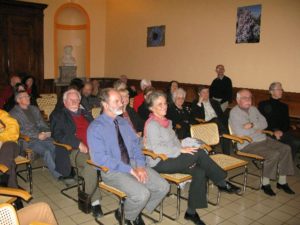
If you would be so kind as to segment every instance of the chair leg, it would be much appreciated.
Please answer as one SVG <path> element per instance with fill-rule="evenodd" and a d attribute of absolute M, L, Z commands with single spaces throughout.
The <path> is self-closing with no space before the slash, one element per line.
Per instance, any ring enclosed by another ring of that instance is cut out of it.
<path fill-rule="evenodd" d="M 32 172 L 32 168 L 31 163 L 27 163 L 28 177 L 29 184 L 30 188 L 30 194 L 32 194 L 33 190 L 33 185 Z"/>
<path fill-rule="evenodd" d="M 125 198 L 121 198 L 120 200 L 120 204 L 121 218 L 121 225 L 125 225 L 125 217 L 124 208 Z"/>

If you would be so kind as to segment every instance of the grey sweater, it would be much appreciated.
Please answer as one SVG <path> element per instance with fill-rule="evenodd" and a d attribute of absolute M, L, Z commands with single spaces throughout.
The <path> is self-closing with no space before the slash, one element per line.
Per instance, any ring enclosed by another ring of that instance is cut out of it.
<path fill-rule="evenodd" d="M 264 116 L 260 113 L 256 107 L 252 106 L 249 108 L 248 112 L 244 110 L 242 110 L 239 106 L 235 106 L 230 112 L 229 120 L 229 124 L 233 132 L 233 134 L 235 134 L 239 136 L 248 136 L 252 138 L 254 143 L 255 142 L 259 142 L 265 140 L 266 140 L 266 135 L 261 133 L 257 133 L 256 131 L 258 130 L 262 130 L 266 128 L 267 128 L 267 122 Z M 253 123 L 253 128 L 249 129 L 245 129 L 244 130 L 243 125 L 250 122 L 250 123 Z M 250 143 L 246 142 L 243 144 L 238 144 L 238 149 L 242 149 Z"/>
<path fill-rule="evenodd" d="M 146 129 L 146 138 L 145 147 L 148 149 L 153 151 L 158 154 L 164 154 L 168 156 L 170 158 L 174 158 L 178 157 L 181 153 L 181 144 L 174 131 L 172 128 L 172 124 L 171 120 L 169 125 L 166 129 L 157 122 L 158 121 L 152 120 L 147 124 Z M 148 157 L 147 158 L 147 162 L 150 167 L 154 167 L 160 160 L 160 159 L 153 160 L 152 158 Z"/>

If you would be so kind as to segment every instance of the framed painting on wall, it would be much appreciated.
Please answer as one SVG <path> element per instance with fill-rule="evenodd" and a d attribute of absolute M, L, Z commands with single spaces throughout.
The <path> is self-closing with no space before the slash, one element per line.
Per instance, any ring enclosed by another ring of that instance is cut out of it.
<path fill-rule="evenodd" d="M 147 30 L 147 47 L 157 47 L 164 46 L 165 44 L 165 25 L 160 25 L 162 26 L 156 26 L 148 27 Z"/>
<path fill-rule="evenodd" d="M 261 16 L 261 5 L 251 5 L 253 6 L 238 7 L 237 12 L 236 34 L 236 43 L 259 43 L 260 41 Z"/>

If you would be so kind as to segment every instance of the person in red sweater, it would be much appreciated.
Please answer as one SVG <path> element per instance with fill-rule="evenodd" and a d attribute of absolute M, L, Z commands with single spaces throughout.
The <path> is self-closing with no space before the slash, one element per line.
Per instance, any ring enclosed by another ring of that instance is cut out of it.
<path fill-rule="evenodd" d="M 4 105 L 13 94 L 15 85 L 18 83 L 21 83 L 21 78 L 16 74 L 12 74 L 10 77 L 10 83 L 2 89 L 2 92 L 0 94 L 0 107 L 2 110 Z"/>
<path fill-rule="evenodd" d="M 140 83 L 140 85 L 142 92 L 141 92 L 137 95 L 134 97 L 133 107 L 136 112 L 138 112 L 138 108 L 143 104 L 144 100 L 144 90 L 148 87 L 152 86 L 152 84 L 150 80 L 142 79 Z"/>

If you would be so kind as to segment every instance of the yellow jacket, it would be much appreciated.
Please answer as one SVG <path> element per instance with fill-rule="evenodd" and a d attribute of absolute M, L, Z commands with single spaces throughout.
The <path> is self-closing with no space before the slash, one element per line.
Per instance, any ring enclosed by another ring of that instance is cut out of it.
<path fill-rule="evenodd" d="M 19 136 L 19 126 L 17 120 L 16 120 L 9 115 L 6 111 L 0 109 L 0 119 L 5 126 L 5 128 L 1 131 L 0 132 L 0 142 L 12 141 L 16 142 L 18 140 Z"/>

